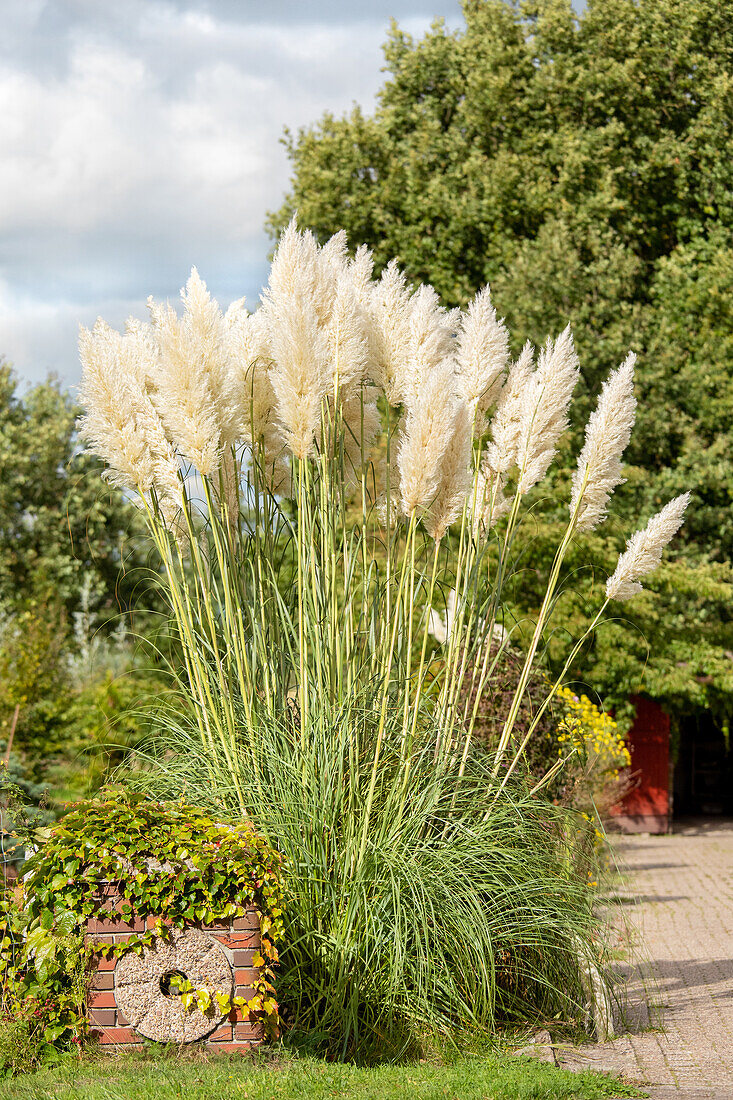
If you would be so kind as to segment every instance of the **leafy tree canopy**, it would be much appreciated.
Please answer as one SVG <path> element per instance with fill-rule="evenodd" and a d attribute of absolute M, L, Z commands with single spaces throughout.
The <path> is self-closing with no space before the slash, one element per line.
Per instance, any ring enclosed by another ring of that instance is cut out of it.
<path fill-rule="evenodd" d="M 463 304 L 486 282 L 512 331 L 516 351 L 528 337 L 536 344 L 571 320 L 583 365 L 585 394 L 579 411 L 586 416 L 603 379 L 632 347 L 638 354 L 638 423 L 628 453 L 628 483 L 615 497 L 617 520 L 578 550 L 585 570 L 577 597 L 560 602 L 562 629 L 580 627 L 592 582 L 587 565 L 610 567 L 633 520 L 657 510 L 668 498 L 690 487 L 694 495 L 675 561 L 659 574 L 657 596 L 644 596 L 623 609 L 626 619 L 599 630 L 590 659 L 590 681 L 617 701 L 642 688 L 681 707 L 714 706 L 728 713 L 733 699 L 731 551 L 733 547 L 733 459 L 729 437 L 733 403 L 733 308 L 729 291 L 733 269 L 733 164 L 729 155 L 733 124 L 733 3 L 729 0 L 592 0 L 578 16 L 568 0 L 464 0 L 465 28 L 450 33 L 440 21 L 418 42 L 393 25 L 385 49 L 387 77 L 372 116 L 357 107 L 344 119 L 326 115 L 317 123 L 285 138 L 293 168 L 292 190 L 268 224 L 276 233 L 294 213 L 322 239 L 343 226 L 353 244 L 368 242 L 380 267 L 395 255 L 412 278 L 430 281 L 449 304 Z M 532 550 L 540 562 L 546 540 L 540 526 Z M 527 603 L 533 587 L 529 583 L 517 601 Z"/>
<path fill-rule="evenodd" d="M 80 409 L 53 379 L 20 394 L 17 380 L 8 365 L 0 363 L 0 682 L 0 757 L 8 751 L 11 772 L 31 796 L 57 805 L 62 797 L 92 791 L 144 731 L 146 690 L 158 697 L 166 685 L 153 671 L 134 678 L 122 676 L 134 662 L 131 635 L 151 626 L 145 567 L 135 537 L 140 528 L 137 510 L 115 489 L 105 488 L 98 460 L 78 449 L 74 425 Z M 12 753 L 7 746 L 13 731 Z"/>
<path fill-rule="evenodd" d="M 51 601 L 71 618 L 91 592 L 95 609 L 105 610 L 110 617 L 131 604 L 134 585 L 140 582 L 140 573 L 131 570 L 137 559 L 130 556 L 137 524 L 136 510 L 115 490 L 105 489 L 98 460 L 78 449 L 74 426 L 80 410 L 53 379 L 19 395 L 17 380 L 7 363 L 0 365 L 0 607 L 14 609 L 30 600 Z M 82 588 L 88 593 L 82 600 Z"/>

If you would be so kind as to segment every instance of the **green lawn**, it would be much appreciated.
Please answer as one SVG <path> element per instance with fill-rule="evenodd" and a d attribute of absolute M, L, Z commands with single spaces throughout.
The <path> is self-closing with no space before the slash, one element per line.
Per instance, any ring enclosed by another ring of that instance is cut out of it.
<path fill-rule="evenodd" d="M 644 1095 L 626 1085 L 595 1073 L 574 1074 L 523 1058 L 492 1056 L 464 1058 L 447 1065 L 425 1064 L 361 1068 L 289 1055 L 257 1061 L 240 1055 L 207 1057 L 147 1052 L 139 1054 L 109 1055 L 70 1060 L 51 1069 L 1 1082 L 0 1095 L 4 1100 L 148 1100 L 332 1100 L 405 1100 L 410 1097 L 428 1100 L 590 1100 Z"/>

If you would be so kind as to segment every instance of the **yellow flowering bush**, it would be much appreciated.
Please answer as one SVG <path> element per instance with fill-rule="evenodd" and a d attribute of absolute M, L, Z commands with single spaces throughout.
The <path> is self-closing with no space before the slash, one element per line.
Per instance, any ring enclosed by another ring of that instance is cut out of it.
<path fill-rule="evenodd" d="M 574 774 L 577 786 L 585 787 L 600 811 L 606 809 L 622 798 L 625 787 L 625 771 L 631 764 L 630 753 L 616 723 L 610 715 L 604 712 L 584 694 L 577 696 L 568 686 L 558 690 L 558 698 L 563 714 L 556 733 L 557 755 Z"/>

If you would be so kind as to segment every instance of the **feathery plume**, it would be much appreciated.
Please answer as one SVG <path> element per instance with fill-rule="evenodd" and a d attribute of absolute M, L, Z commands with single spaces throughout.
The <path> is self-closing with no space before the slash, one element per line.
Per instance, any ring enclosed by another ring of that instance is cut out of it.
<path fill-rule="evenodd" d="M 313 299 L 320 325 L 327 326 L 332 316 L 338 283 L 348 271 L 350 264 L 347 245 L 347 237 L 344 230 L 336 232 L 321 248 L 316 245 Z"/>
<path fill-rule="evenodd" d="M 459 392 L 469 404 L 475 424 L 475 431 L 482 434 L 484 413 L 497 397 L 509 354 L 509 336 L 503 321 L 497 320 L 496 312 L 491 303 L 489 287 L 485 286 L 474 298 L 461 318 L 458 336 L 456 356 L 456 375 Z"/>
<path fill-rule="evenodd" d="M 423 284 L 414 292 L 393 260 L 384 270 L 380 280 L 373 286 L 369 311 L 371 321 L 369 337 L 370 372 L 392 406 L 405 403 L 409 406 L 416 402 L 423 383 L 430 373 L 451 356 L 456 317 L 441 306 L 434 288 Z"/>
<path fill-rule="evenodd" d="M 454 432 L 455 404 L 445 398 L 452 392 L 453 368 L 449 362 L 443 362 L 427 376 L 413 405 L 409 406 L 398 454 L 401 502 L 404 513 L 409 516 L 427 508 L 437 493 L 440 483 L 441 465 Z"/>
<path fill-rule="evenodd" d="M 443 326 L 447 331 L 449 336 L 454 339 L 458 337 L 463 316 L 463 312 L 459 307 L 455 307 L 445 311 L 443 322 Z"/>
<path fill-rule="evenodd" d="M 373 323 L 372 369 L 374 382 L 382 389 L 390 405 L 399 405 L 402 400 L 405 364 L 409 355 L 410 345 L 411 290 L 404 275 L 397 266 L 396 261 L 391 261 L 383 271 L 380 279 L 373 288 L 371 299 L 371 312 Z"/>
<path fill-rule="evenodd" d="M 427 379 L 442 363 L 449 361 L 453 348 L 453 339 L 450 324 L 446 322 L 446 310 L 440 303 L 437 293 L 431 286 L 423 284 L 413 293 L 410 304 L 409 338 L 406 358 L 401 371 L 403 380 L 401 397 L 408 407 L 416 402 Z M 452 380 L 450 393 L 456 388 Z M 451 374 L 454 369 L 451 362 Z"/>
<path fill-rule="evenodd" d="M 316 430 L 320 423 L 322 401 L 329 389 L 329 347 L 323 319 L 329 312 L 323 300 L 324 271 L 330 266 L 323 259 L 312 234 L 298 232 L 293 219 L 284 233 L 274 257 L 267 289 L 262 298 L 261 312 L 269 337 L 270 368 L 269 377 L 276 401 L 276 413 L 286 444 L 295 456 L 302 459 L 313 452 Z"/>
<path fill-rule="evenodd" d="M 381 330 L 379 318 L 381 311 L 377 301 L 377 284 L 373 279 L 373 255 L 367 246 L 363 245 L 358 248 L 352 262 L 348 265 L 347 272 L 355 297 L 365 344 L 365 361 L 363 365 L 362 376 L 372 382 L 378 382 L 381 372 L 380 365 L 384 351 L 384 334 Z"/>
<path fill-rule="evenodd" d="M 591 530 L 605 518 L 610 496 L 615 488 L 623 482 L 621 459 L 629 440 L 634 421 L 636 404 L 633 391 L 635 355 L 630 353 L 622 365 L 610 374 L 604 385 L 596 408 L 589 418 L 584 442 L 573 477 L 570 507 L 571 516 L 577 512 L 577 530 Z"/>
<path fill-rule="evenodd" d="M 271 359 L 268 335 L 261 312 L 248 313 L 242 298 L 230 306 L 225 315 L 225 325 L 231 388 L 237 403 L 237 428 L 239 436 L 252 446 L 273 429 L 275 397 L 268 374 L 268 369 Z"/>
<path fill-rule="evenodd" d="M 242 299 L 229 307 L 225 316 L 232 390 L 237 402 L 237 427 L 239 435 L 257 456 L 262 476 L 273 491 L 282 492 L 288 476 L 284 442 L 276 415 L 276 399 L 270 378 L 271 355 L 267 330 L 262 310 L 249 314 Z"/>
<path fill-rule="evenodd" d="M 532 374 L 533 354 L 532 345 L 527 341 L 517 360 L 512 364 L 499 396 L 498 404 L 490 425 L 491 439 L 486 450 L 484 462 L 487 469 L 493 475 L 505 475 L 516 464 L 520 435 L 522 410 L 525 392 Z"/>
<path fill-rule="evenodd" d="M 354 287 L 361 304 L 365 308 L 369 305 L 372 292 L 374 287 L 373 278 L 373 269 L 374 263 L 372 251 L 365 245 L 361 245 L 357 250 L 353 259 L 349 265 L 349 269 Z"/>
<path fill-rule="evenodd" d="M 346 231 L 342 229 L 331 236 L 327 242 L 320 249 L 320 255 L 327 265 L 338 272 L 344 269 L 347 265 L 349 261 L 348 252 L 348 244 Z"/>
<path fill-rule="evenodd" d="M 438 542 L 462 513 L 471 484 L 471 463 L 473 428 L 471 411 L 465 401 L 459 399 L 455 403 L 451 437 L 441 462 L 437 492 L 424 519 L 424 525 L 429 535 Z"/>
<path fill-rule="evenodd" d="M 306 294 L 313 302 L 318 295 L 320 274 L 318 256 L 318 245 L 311 231 L 299 232 L 295 216 L 293 217 L 279 239 L 270 270 L 266 295 L 271 300 L 286 300 L 294 294 Z"/>
<path fill-rule="evenodd" d="M 183 505 L 182 487 L 176 455 L 166 435 L 163 424 L 148 392 L 147 378 L 157 359 L 158 351 L 147 327 L 133 322 L 124 335 L 113 330 L 100 317 L 92 330 L 80 327 L 79 348 L 83 371 L 80 399 L 86 413 L 80 420 L 80 434 L 90 447 L 109 466 L 102 476 L 118 487 L 135 490 L 150 502 L 154 491 L 164 515 L 171 523 Z"/>
<path fill-rule="evenodd" d="M 164 422 L 169 437 L 183 455 L 204 475 L 211 475 L 219 466 L 222 446 L 234 442 L 236 414 L 231 392 L 223 316 L 216 302 L 210 296 L 194 267 L 181 294 L 185 312 L 180 320 L 172 307 L 149 299 L 152 327 L 161 352 L 150 371 L 155 390 L 154 400 Z"/>
<path fill-rule="evenodd" d="M 334 279 L 345 270 L 349 263 L 347 233 L 343 230 L 339 230 L 318 250 L 319 260 L 319 268 L 323 271 L 326 282 Z M 321 289 L 326 289 L 325 284 Z"/>
<path fill-rule="evenodd" d="M 522 405 L 517 462 L 519 473 L 518 491 L 523 494 L 543 478 L 554 456 L 558 441 L 567 425 L 567 410 L 579 375 L 578 358 L 574 347 L 569 325 L 554 342 L 548 340 L 538 359 L 538 364 L 526 388 Z"/>
<path fill-rule="evenodd" d="M 332 308 L 327 327 L 327 335 L 330 359 L 333 396 L 363 379 L 368 357 L 368 342 L 366 328 L 366 319 L 361 308 L 354 285 L 351 268 L 345 268 L 336 282 L 333 294 Z"/>
<path fill-rule="evenodd" d="M 316 431 L 320 423 L 322 401 L 328 391 L 328 368 L 330 359 L 327 336 L 319 324 L 315 308 L 304 294 L 296 293 L 291 299 L 279 302 L 269 327 L 272 362 L 269 377 L 276 399 L 277 414 L 287 446 L 297 458 L 302 459 L 313 452 Z"/>
<path fill-rule="evenodd" d="M 691 495 L 687 492 L 673 499 L 658 513 L 652 517 L 644 529 L 633 534 L 627 542 L 627 549 L 619 557 L 616 569 L 606 583 L 606 594 L 609 599 L 624 601 L 642 591 L 641 579 L 656 569 L 660 563 L 663 550 L 679 529 Z"/>

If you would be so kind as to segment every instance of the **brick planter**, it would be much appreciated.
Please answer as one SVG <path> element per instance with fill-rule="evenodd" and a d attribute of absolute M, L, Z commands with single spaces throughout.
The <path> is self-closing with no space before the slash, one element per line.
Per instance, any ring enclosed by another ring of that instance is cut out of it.
<path fill-rule="evenodd" d="M 157 941 L 149 952 L 106 958 L 97 952 L 88 998 L 91 1029 L 103 1045 L 141 1046 L 145 1038 L 186 1043 L 197 1040 L 216 1050 L 249 1049 L 259 1044 L 263 1037 L 261 1025 L 249 1023 L 241 1008 L 234 1008 L 225 1017 L 216 1008 L 214 1019 L 203 1018 L 198 1011 L 188 1014 L 170 1000 L 177 995 L 168 991 L 165 979 L 169 974 L 184 974 L 198 988 L 197 972 L 205 976 L 204 985 L 221 988 L 232 995 L 251 999 L 259 974 L 252 959 L 261 946 L 259 919 L 255 908 L 249 907 L 244 917 L 211 925 L 191 923 L 181 932 L 174 932 L 174 942 Z M 87 923 L 87 936 L 90 941 L 120 944 L 154 926 L 159 918 L 152 916 L 133 916 L 129 921 L 91 918 Z M 107 884 L 100 893 L 100 907 L 119 909 L 122 900 L 114 884 Z M 132 1022 L 125 1014 L 126 1007 L 133 1018 Z"/>

